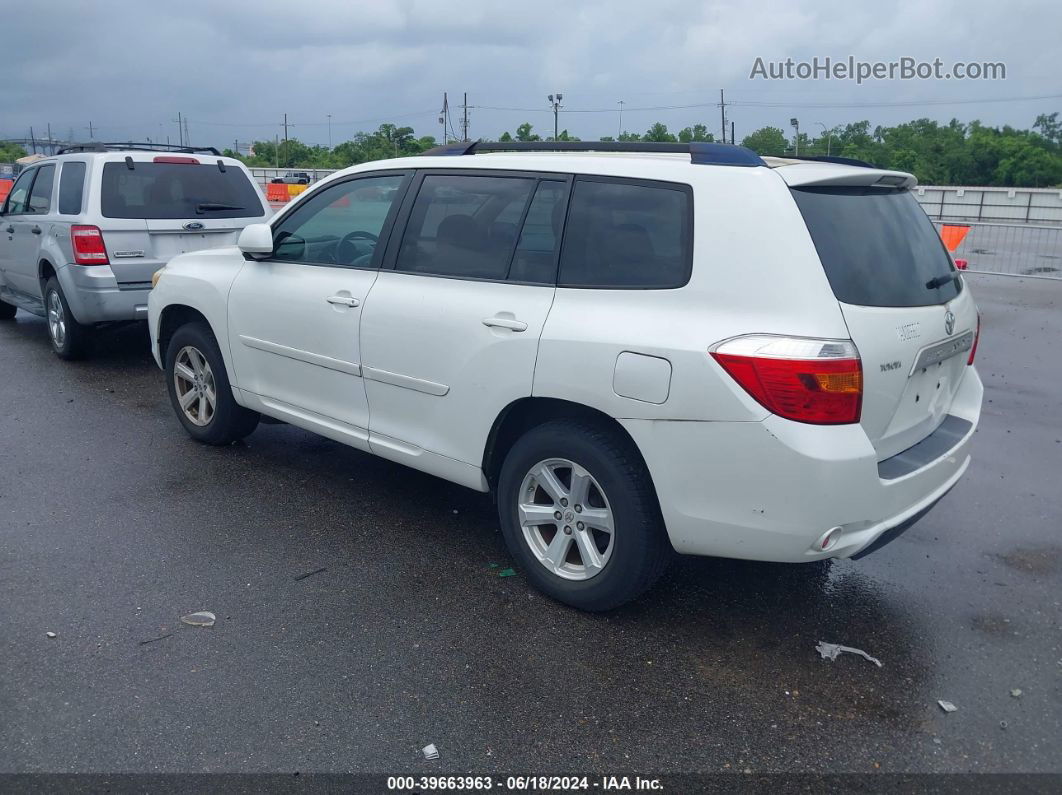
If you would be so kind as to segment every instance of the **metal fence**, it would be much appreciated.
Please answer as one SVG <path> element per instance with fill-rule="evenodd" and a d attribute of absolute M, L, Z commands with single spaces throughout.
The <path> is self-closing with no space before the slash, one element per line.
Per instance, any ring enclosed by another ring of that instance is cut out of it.
<path fill-rule="evenodd" d="M 1062 279 L 1062 226 L 1049 226 L 1032 224 L 968 223 L 969 231 L 954 252 L 955 259 L 966 259 L 970 271 L 1016 276 Z"/>

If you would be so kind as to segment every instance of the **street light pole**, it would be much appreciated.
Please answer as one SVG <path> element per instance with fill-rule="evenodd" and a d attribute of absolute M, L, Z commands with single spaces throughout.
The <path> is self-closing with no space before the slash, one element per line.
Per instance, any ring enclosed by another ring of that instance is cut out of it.
<path fill-rule="evenodd" d="M 799 158 L 799 137 L 800 133 L 799 128 L 799 120 L 794 117 L 790 119 L 790 124 L 795 128 L 794 151 L 794 156 Z"/>
<path fill-rule="evenodd" d="M 328 132 L 329 150 L 333 149 L 332 148 L 332 136 L 331 121 L 332 115 L 327 113 L 328 125 Z"/>
<path fill-rule="evenodd" d="M 820 122 L 816 122 L 816 124 L 822 127 L 824 134 L 827 138 L 827 157 L 830 157 L 831 145 L 832 131 L 827 129 L 824 123 Z"/>
<path fill-rule="evenodd" d="M 619 109 L 619 117 L 618 126 L 617 141 L 622 135 L 622 116 L 624 100 L 618 101 Z"/>
<path fill-rule="evenodd" d="M 563 98 L 562 94 L 558 93 L 556 95 L 552 94 L 548 95 L 548 101 L 552 104 L 555 120 L 555 132 L 553 140 L 557 141 L 559 137 L 559 110 L 561 106 L 561 102 Z"/>

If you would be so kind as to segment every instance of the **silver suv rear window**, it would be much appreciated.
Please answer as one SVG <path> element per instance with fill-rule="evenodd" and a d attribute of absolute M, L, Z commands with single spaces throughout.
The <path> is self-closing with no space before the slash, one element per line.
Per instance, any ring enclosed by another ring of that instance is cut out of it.
<path fill-rule="evenodd" d="M 234 166 L 221 171 L 216 164 L 158 163 L 140 161 L 131 170 L 125 162 L 105 163 L 102 179 L 101 211 L 103 216 L 113 218 L 160 219 L 261 217 L 266 214 L 257 192 L 244 172 Z"/>
<path fill-rule="evenodd" d="M 943 279 L 954 273 L 950 259 L 936 230 L 916 200 L 907 189 L 829 186 L 796 188 L 791 191 L 809 230 L 823 267 L 837 299 L 844 303 L 866 306 L 897 307 L 925 306 L 946 303 L 958 295 L 960 288 L 956 281 Z"/>

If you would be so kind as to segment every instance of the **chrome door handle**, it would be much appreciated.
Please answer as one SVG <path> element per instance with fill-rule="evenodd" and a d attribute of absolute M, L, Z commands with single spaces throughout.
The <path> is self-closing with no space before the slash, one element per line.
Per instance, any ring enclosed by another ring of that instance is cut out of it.
<path fill-rule="evenodd" d="M 40 235 L 42 232 L 41 228 L 38 226 L 33 226 L 30 231 L 34 234 Z"/>
<path fill-rule="evenodd" d="M 357 307 L 359 303 L 358 299 L 348 296 L 334 295 L 325 299 L 329 304 L 351 307 Z"/>
<path fill-rule="evenodd" d="M 525 332 L 528 327 L 527 323 L 518 320 L 501 317 L 489 317 L 482 320 L 483 326 L 508 329 L 514 332 Z"/>

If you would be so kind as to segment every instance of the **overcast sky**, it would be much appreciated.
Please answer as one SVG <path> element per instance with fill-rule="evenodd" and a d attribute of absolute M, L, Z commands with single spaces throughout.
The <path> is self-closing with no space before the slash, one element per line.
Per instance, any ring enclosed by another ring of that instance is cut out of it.
<path fill-rule="evenodd" d="M 277 0 L 192 2 L 51 0 L 45 4 L 0 0 L 5 79 L 0 108 L 0 137 L 43 135 L 49 123 L 55 137 L 87 139 L 90 121 L 99 140 L 177 139 L 177 113 L 187 116 L 193 143 L 220 146 L 275 136 L 287 111 L 291 136 L 313 143 L 328 143 L 328 113 L 335 144 L 389 120 L 441 138 L 438 116 L 444 90 L 449 92 L 454 127 L 459 128 L 461 92 L 468 91 L 472 137 L 492 138 L 526 120 L 542 133 L 553 132 L 547 93 L 564 93 L 561 127 L 585 139 L 618 132 L 618 100 L 624 100 L 623 128 L 640 133 L 658 119 L 674 130 L 701 121 L 719 136 L 719 88 L 725 88 L 738 138 L 767 124 L 785 128 L 793 115 L 807 132 L 862 119 L 890 124 L 923 116 L 1029 127 L 1037 114 L 1062 109 L 1062 97 L 999 101 L 1062 94 L 1062 2 L 912 0 L 871 2 L 802 0 L 776 4 L 746 1 L 610 0 L 603 2 L 536 0 L 303 0 Z M 748 79 L 755 60 L 809 59 L 813 56 L 887 61 L 906 56 L 927 60 L 1005 61 L 1008 79 L 988 81 L 770 81 Z"/>

